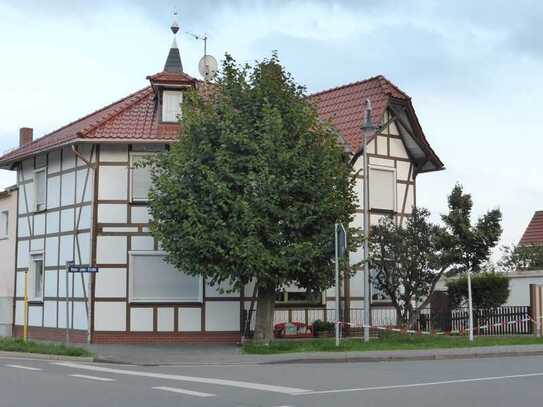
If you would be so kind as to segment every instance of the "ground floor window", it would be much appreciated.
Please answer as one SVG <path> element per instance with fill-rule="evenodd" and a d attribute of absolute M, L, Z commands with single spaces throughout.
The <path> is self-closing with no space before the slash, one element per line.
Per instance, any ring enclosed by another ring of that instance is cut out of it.
<path fill-rule="evenodd" d="M 30 301 L 43 301 L 43 291 L 44 271 L 43 254 L 31 254 L 31 258 L 28 282 L 28 297 Z"/>
<path fill-rule="evenodd" d="M 203 287 L 202 278 L 189 275 L 178 270 L 173 266 L 165 261 L 165 253 L 157 251 L 131 251 L 129 254 L 129 298 L 131 302 L 201 302 L 203 295 Z"/>
<path fill-rule="evenodd" d="M 299 288 L 293 287 L 295 288 L 288 288 L 280 290 L 276 293 L 276 304 L 309 305 L 323 305 L 323 295 L 321 291 L 317 290 L 310 290 Z"/>

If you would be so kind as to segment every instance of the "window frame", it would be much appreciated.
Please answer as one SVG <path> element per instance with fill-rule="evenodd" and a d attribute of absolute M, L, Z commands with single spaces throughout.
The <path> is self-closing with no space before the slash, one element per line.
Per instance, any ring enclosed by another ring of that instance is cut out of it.
<path fill-rule="evenodd" d="M 397 190 L 398 186 L 397 179 L 397 172 L 395 167 L 391 167 L 379 165 L 369 165 L 369 197 L 368 201 L 369 205 L 369 211 L 373 211 L 396 213 L 397 211 Z M 380 208 L 372 206 L 372 170 L 385 171 L 392 173 L 393 187 L 393 193 L 392 198 L 393 202 L 392 209 Z"/>
<path fill-rule="evenodd" d="M 129 279 L 128 284 L 128 302 L 133 304 L 166 303 L 172 304 L 203 303 L 203 276 L 188 276 L 198 279 L 198 295 L 194 297 L 169 297 L 165 298 L 151 297 L 135 297 L 133 285 L 134 279 L 134 258 L 138 256 L 145 256 L 164 257 L 167 253 L 163 251 L 147 250 L 149 251 L 141 250 L 132 250 L 128 252 L 128 275 Z"/>
<path fill-rule="evenodd" d="M 293 290 L 291 286 L 277 291 L 276 296 L 282 296 L 282 300 L 275 300 L 276 306 L 281 307 L 320 307 L 325 306 L 326 302 L 326 292 L 321 290 L 320 295 L 320 302 L 297 301 L 289 300 L 289 292 L 293 294 L 299 292 L 308 292 L 304 289 L 298 289 L 298 291 Z"/>
<path fill-rule="evenodd" d="M 5 240 L 9 238 L 9 215 L 10 211 L 7 209 L 4 209 L 0 210 L 0 240 Z"/>
<path fill-rule="evenodd" d="M 183 90 L 179 89 L 175 89 L 167 88 L 168 89 L 163 89 L 161 93 L 160 108 L 160 121 L 163 123 L 177 123 L 182 116 L 182 111 L 181 106 L 183 102 L 184 94 L 183 95 Z M 180 105 L 179 113 L 177 113 L 175 119 L 173 120 L 166 120 L 164 117 L 164 110 L 165 108 L 164 97 L 166 93 L 175 93 L 173 92 L 181 94 L 180 95 L 180 100 L 179 107 Z"/>
<path fill-rule="evenodd" d="M 35 252 L 30 252 L 30 259 L 28 271 L 28 298 L 29 302 L 43 302 L 44 296 L 45 270 L 44 256 L 44 252 L 40 251 Z M 37 261 L 41 261 L 41 290 L 40 295 L 36 295 L 35 289 L 36 279 L 36 273 L 35 262 Z"/>
<path fill-rule="evenodd" d="M 36 214 L 36 212 L 44 212 L 47 208 L 47 167 L 43 167 L 34 170 L 33 175 L 33 210 Z M 44 176 L 44 198 L 42 203 L 43 207 L 39 207 L 40 203 L 38 203 L 37 194 L 38 187 L 37 184 L 37 178 L 38 180 L 37 174 L 43 172 Z"/>
<path fill-rule="evenodd" d="M 152 156 L 154 154 L 158 154 L 155 152 L 130 152 L 129 155 L 130 173 L 129 186 L 129 197 L 131 203 L 147 203 L 149 200 L 148 196 L 144 198 L 138 197 L 134 197 L 134 179 L 135 171 L 134 158 L 143 158 Z"/>

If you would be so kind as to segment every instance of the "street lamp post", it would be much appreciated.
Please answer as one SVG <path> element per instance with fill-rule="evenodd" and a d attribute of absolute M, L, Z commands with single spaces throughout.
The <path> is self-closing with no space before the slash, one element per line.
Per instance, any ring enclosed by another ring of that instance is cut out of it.
<path fill-rule="evenodd" d="M 474 339 L 474 333 L 473 318 L 472 297 L 471 272 L 472 271 L 468 269 L 467 274 L 468 296 L 469 321 L 469 341 L 473 341 Z"/>
<path fill-rule="evenodd" d="M 368 138 L 375 129 L 371 119 L 372 111 L 371 100 L 368 98 L 365 102 L 365 113 L 364 122 L 362 126 L 363 142 L 363 172 L 364 176 L 363 189 L 364 234 L 364 250 L 363 254 L 364 272 L 364 341 L 368 342 L 370 338 L 370 330 L 369 326 L 370 322 L 370 285 L 371 281 L 369 272 L 368 253 L 369 228 L 370 224 L 369 215 L 369 171 L 367 151 L 367 146 Z"/>

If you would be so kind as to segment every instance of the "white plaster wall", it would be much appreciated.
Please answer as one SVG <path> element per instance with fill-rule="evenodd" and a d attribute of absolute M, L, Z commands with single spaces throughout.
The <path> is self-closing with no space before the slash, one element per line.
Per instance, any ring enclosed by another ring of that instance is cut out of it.
<path fill-rule="evenodd" d="M 60 207 L 60 181 L 61 177 L 57 176 L 49 177 L 48 175 L 47 182 L 47 208 L 48 210 Z"/>
<path fill-rule="evenodd" d="M 54 266 L 58 266 L 58 260 L 59 258 L 58 253 L 59 237 L 50 237 L 46 239 L 45 262 L 46 267 Z"/>
<path fill-rule="evenodd" d="M 61 232 L 72 231 L 74 230 L 74 215 L 75 211 L 73 207 L 68 209 L 62 209 L 60 213 L 60 230 Z"/>
<path fill-rule="evenodd" d="M 44 279 L 44 296 L 47 297 L 56 297 L 57 295 L 57 275 L 58 271 L 56 270 L 45 270 Z"/>
<path fill-rule="evenodd" d="M 89 229 L 91 228 L 92 218 L 92 209 L 90 205 L 86 205 L 84 206 L 76 209 L 76 223 L 78 218 L 79 218 L 79 225 L 78 230 L 85 229 Z M 78 213 L 81 212 L 81 214 Z"/>
<path fill-rule="evenodd" d="M 90 256 L 91 246 L 91 237 L 90 233 L 81 233 L 77 235 L 79 251 L 76 250 L 76 258 L 80 264 L 90 264 L 91 260 Z"/>
<path fill-rule="evenodd" d="M 146 332 L 153 331 L 153 308 L 131 308 L 130 313 L 130 330 L 136 332 L 140 331 Z"/>
<path fill-rule="evenodd" d="M 97 236 L 97 263 L 102 264 L 125 264 L 127 261 L 127 236 Z"/>
<path fill-rule="evenodd" d="M 126 302 L 97 302 L 95 301 L 94 316 L 95 331 L 126 331 Z"/>
<path fill-rule="evenodd" d="M 49 152 L 48 157 L 48 172 L 51 174 L 56 173 L 60 171 L 60 150 L 54 150 Z"/>
<path fill-rule="evenodd" d="M 73 205 L 75 202 L 75 175 L 74 171 L 69 173 L 62 174 L 61 179 L 62 186 L 61 191 L 61 206 Z"/>
<path fill-rule="evenodd" d="M 75 155 L 72 150 L 71 147 L 66 147 L 62 149 L 62 168 L 63 170 L 70 169 L 75 167 Z"/>
<path fill-rule="evenodd" d="M 530 305 L 529 285 L 534 284 L 543 285 L 543 272 L 539 271 L 540 272 L 520 272 L 514 273 L 515 277 L 511 278 L 509 284 L 510 290 L 510 294 L 506 304 L 504 305 L 519 306 L 523 306 Z"/>
<path fill-rule="evenodd" d="M 377 142 L 377 154 L 382 155 L 388 155 L 388 146 L 387 137 L 378 135 L 376 140 Z"/>
<path fill-rule="evenodd" d="M 126 200 L 128 191 L 127 179 L 128 173 L 127 174 L 128 168 L 123 166 L 100 166 L 99 172 L 98 189 L 98 198 L 102 200 Z"/>
<path fill-rule="evenodd" d="M 131 239 L 131 249 L 134 250 L 146 250 L 150 251 L 154 250 L 154 238 L 151 236 L 132 236 Z"/>
<path fill-rule="evenodd" d="M 207 302 L 205 307 L 206 325 L 206 331 L 235 331 L 240 329 L 240 306 L 239 302 L 233 301 L 228 302 Z"/>
<path fill-rule="evenodd" d="M 92 200 L 93 185 L 92 180 L 93 172 L 91 169 L 89 172 L 86 168 L 77 171 L 76 180 L 76 186 L 77 190 L 76 195 L 76 203 L 88 202 Z M 89 173 L 87 177 L 87 172 Z"/>
<path fill-rule="evenodd" d="M 178 313 L 178 330 L 184 332 L 192 332 L 201 331 L 201 310 L 198 306 L 198 308 L 179 308 Z"/>
<path fill-rule="evenodd" d="M 97 298 L 120 297 L 126 297 L 127 290 L 126 283 L 126 269 L 122 268 L 101 268 L 99 272 L 96 275 L 95 293 Z"/>
<path fill-rule="evenodd" d="M 57 233 L 59 232 L 59 222 L 60 212 L 58 211 L 47 212 L 47 218 L 46 222 L 47 232 L 48 234 Z"/>
<path fill-rule="evenodd" d="M 100 162 L 128 162 L 128 146 L 125 144 L 100 144 Z"/>
<path fill-rule="evenodd" d="M 131 223 L 149 223 L 150 218 L 148 206 L 132 206 L 131 211 Z"/>
<path fill-rule="evenodd" d="M 43 308 L 42 305 L 31 305 L 30 307 L 29 305 L 28 322 L 29 326 L 41 327 L 42 325 L 43 312 Z"/>
<path fill-rule="evenodd" d="M 227 291 L 231 290 L 231 284 L 224 282 L 218 285 L 212 286 L 206 282 L 206 297 L 239 297 L 239 292 L 238 290 L 231 292 L 227 292 L 221 293 L 221 289 Z"/>
<path fill-rule="evenodd" d="M 157 330 L 160 332 L 172 332 L 174 329 L 174 308 L 157 308 Z"/>
<path fill-rule="evenodd" d="M 74 235 L 70 234 L 68 235 L 64 235 L 60 237 L 60 253 L 59 264 L 63 267 L 67 261 L 71 261 L 75 260 L 74 258 L 73 243 Z"/>
<path fill-rule="evenodd" d="M 55 301 L 45 301 L 44 304 L 44 321 L 43 326 L 45 327 L 56 328 L 57 326 L 57 302 Z"/>
<path fill-rule="evenodd" d="M 98 204 L 98 223 L 127 223 L 127 204 Z"/>

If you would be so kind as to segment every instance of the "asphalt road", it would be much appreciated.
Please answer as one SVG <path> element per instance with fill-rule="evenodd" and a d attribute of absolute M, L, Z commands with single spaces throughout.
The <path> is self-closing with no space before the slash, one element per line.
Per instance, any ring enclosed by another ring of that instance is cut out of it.
<path fill-rule="evenodd" d="M 263 406 L 270 407 L 335 406 L 403 406 L 509 406 L 539 406 L 543 399 L 543 357 L 522 357 L 518 358 L 455 360 L 409 362 L 296 364 L 144 367 L 108 364 L 92 364 L 8 358 L 0 358 L 0 406 L 49 407 L 125 406 L 136 407 L 167 406 Z"/>

